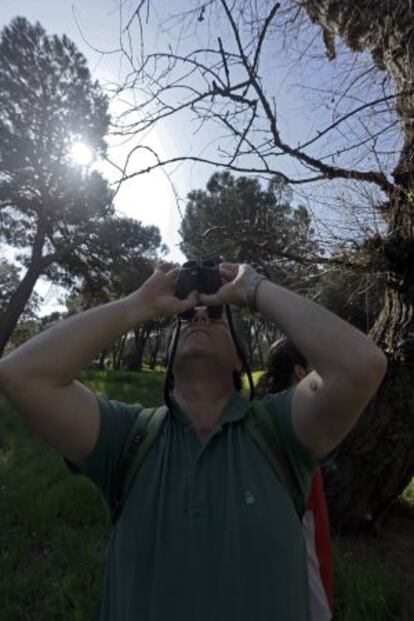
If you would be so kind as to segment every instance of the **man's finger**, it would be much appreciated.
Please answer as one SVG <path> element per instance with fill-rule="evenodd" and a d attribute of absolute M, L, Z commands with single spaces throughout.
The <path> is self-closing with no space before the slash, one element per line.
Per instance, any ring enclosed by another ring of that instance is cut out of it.
<path fill-rule="evenodd" d="M 226 263 L 222 263 L 219 267 L 220 274 L 223 279 L 227 282 L 229 282 L 234 279 L 237 275 L 238 274 L 239 266 L 238 264 Z"/>
<path fill-rule="evenodd" d="M 227 270 L 235 270 L 237 271 L 239 265 L 236 263 L 220 263 L 219 266 L 219 268 L 223 268 Z"/>
<path fill-rule="evenodd" d="M 164 273 L 166 274 L 171 271 L 175 271 L 176 267 L 173 263 L 160 261 L 155 267 L 155 271 L 159 271 Z"/>
<path fill-rule="evenodd" d="M 218 295 L 216 294 L 200 294 L 199 296 L 200 302 L 201 302 L 206 305 L 209 305 L 220 304 L 220 302 L 218 299 Z"/>
<path fill-rule="evenodd" d="M 177 279 L 178 275 L 179 269 L 178 267 L 173 267 L 173 269 L 170 269 L 167 273 L 166 271 L 166 276 L 170 277 L 172 280 Z"/>
<path fill-rule="evenodd" d="M 199 296 L 198 291 L 194 290 L 187 296 L 184 300 L 180 301 L 182 308 L 183 311 L 191 308 L 195 306 L 199 303 Z"/>

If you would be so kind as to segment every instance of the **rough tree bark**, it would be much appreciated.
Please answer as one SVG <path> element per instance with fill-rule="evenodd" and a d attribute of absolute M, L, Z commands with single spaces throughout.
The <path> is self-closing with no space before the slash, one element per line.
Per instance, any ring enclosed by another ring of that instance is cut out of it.
<path fill-rule="evenodd" d="M 124 351 L 126 341 L 127 337 L 127 333 L 124 333 L 121 337 L 113 346 L 113 370 L 121 370 L 121 363 Z"/>
<path fill-rule="evenodd" d="M 152 329 L 152 325 L 145 324 L 141 327 L 137 327 L 134 329 L 135 345 L 136 348 L 137 370 L 140 371 L 142 370 L 143 358 L 144 354 L 145 346 L 150 335 Z"/>
<path fill-rule="evenodd" d="M 389 370 L 380 391 L 357 425 L 340 447 L 335 459 L 335 467 L 325 469 L 328 502 L 334 527 L 343 532 L 355 531 L 369 524 L 379 524 L 394 500 L 403 490 L 414 474 L 414 276 L 414 95 L 414 6 L 411 2 L 364 0 L 356 3 L 351 0 L 308 0 L 302 3 L 312 20 L 322 26 L 328 58 L 335 58 L 335 36 L 341 37 L 351 50 L 369 52 L 378 68 L 387 72 L 394 81 L 398 97 L 397 110 L 400 117 L 404 143 L 398 163 L 393 173 L 395 188 L 384 205 L 379 207 L 388 224 L 387 236 L 377 242 L 387 273 L 387 284 L 384 306 L 370 335 L 389 357 Z"/>
<path fill-rule="evenodd" d="M 149 341 L 148 341 L 150 349 L 150 361 L 149 365 L 151 370 L 154 370 L 157 363 L 159 350 L 160 350 L 162 336 L 161 331 L 159 327 L 157 327 L 155 339 L 154 343 L 150 337 Z"/>

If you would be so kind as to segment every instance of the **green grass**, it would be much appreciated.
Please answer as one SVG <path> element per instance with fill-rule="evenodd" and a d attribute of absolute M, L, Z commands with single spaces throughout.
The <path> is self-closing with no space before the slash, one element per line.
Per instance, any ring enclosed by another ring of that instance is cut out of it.
<path fill-rule="evenodd" d="M 165 373 L 159 370 L 157 371 L 144 370 L 139 373 L 131 371 L 127 372 L 97 371 L 86 372 L 82 374 L 82 380 L 95 392 L 106 395 L 110 398 L 131 403 L 139 402 L 146 407 L 163 403 L 163 388 Z"/>
<path fill-rule="evenodd" d="M 333 558 L 335 582 L 335 621 L 390 621 L 399 620 L 410 621 L 409 613 L 406 600 L 409 586 L 401 576 L 378 563 L 361 544 L 359 547 L 354 544 L 352 552 L 346 541 L 336 537 L 333 543 Z M 354 551 L 358 547 L 358 554 Z"/>
<path fill-rule="evenodd" d="M 110 520 L 103 501 L 92 483 L 83 477 L 75 477 L 69 473 L 59 455 L 33 434 L 25 422 L 4 400 L 0 401 L 0 621 L 90 621 L 101 593 L 107 544 L 110 533 Z M 347 550 L 343 542 L 337 541 L 335 547 L 336 600 L 339 611 L 334 621 L 406 621 L 402 607 L 405 586 L 396 574 Z M 120 373 L 94 371 L 83 375 L 82 379 L 95 391 L 122 401 L 139 402 L 146 406 L 161 403 L 163 399 L 163 371 L 126 372 Z M 407 492 L 407 497 L 413 499 L 414 483 Z"/>
<path fill-rule="evenodd" d="M 0 551 L 1 559 L 0 588 L 0 617 L 2 621 L 71 619 L 75 621 L 82 621 L 91 617 L 94 603 L 100 590 L 103 566 L 102 549 L 109 531 L 105 522 L 102 502 L 89 481 L 69 476 L 57 454 L 31 433 L 9 408 L 2 403 L 0 436 L 5 445 L 0 471 Z"/>

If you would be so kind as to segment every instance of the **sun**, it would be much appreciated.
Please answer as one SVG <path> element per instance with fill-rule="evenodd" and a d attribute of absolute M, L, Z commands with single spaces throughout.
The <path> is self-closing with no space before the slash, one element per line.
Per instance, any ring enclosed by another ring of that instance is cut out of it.
<path fill-rule="evenodd" d="M 73 143 L 70 152 L 70 156 L 72 161 L 76 164 L 83 166 L 89 166 L 92 162 L 94 158 L 94 154 L 92 150 L 85 142 L 77 142 Z"/>

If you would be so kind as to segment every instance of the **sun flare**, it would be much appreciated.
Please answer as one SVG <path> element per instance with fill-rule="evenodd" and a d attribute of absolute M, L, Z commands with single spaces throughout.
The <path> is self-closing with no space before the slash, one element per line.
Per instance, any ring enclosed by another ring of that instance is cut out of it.
<path fill-rule="evenodd" d="M 78 165 L 87 166 L 91 164 L 94 156 L 93 152 L 88 145 L 82 142 L 75 142 L 72 146 L 70 151 L 70 155 L 73 162 Z"/>

